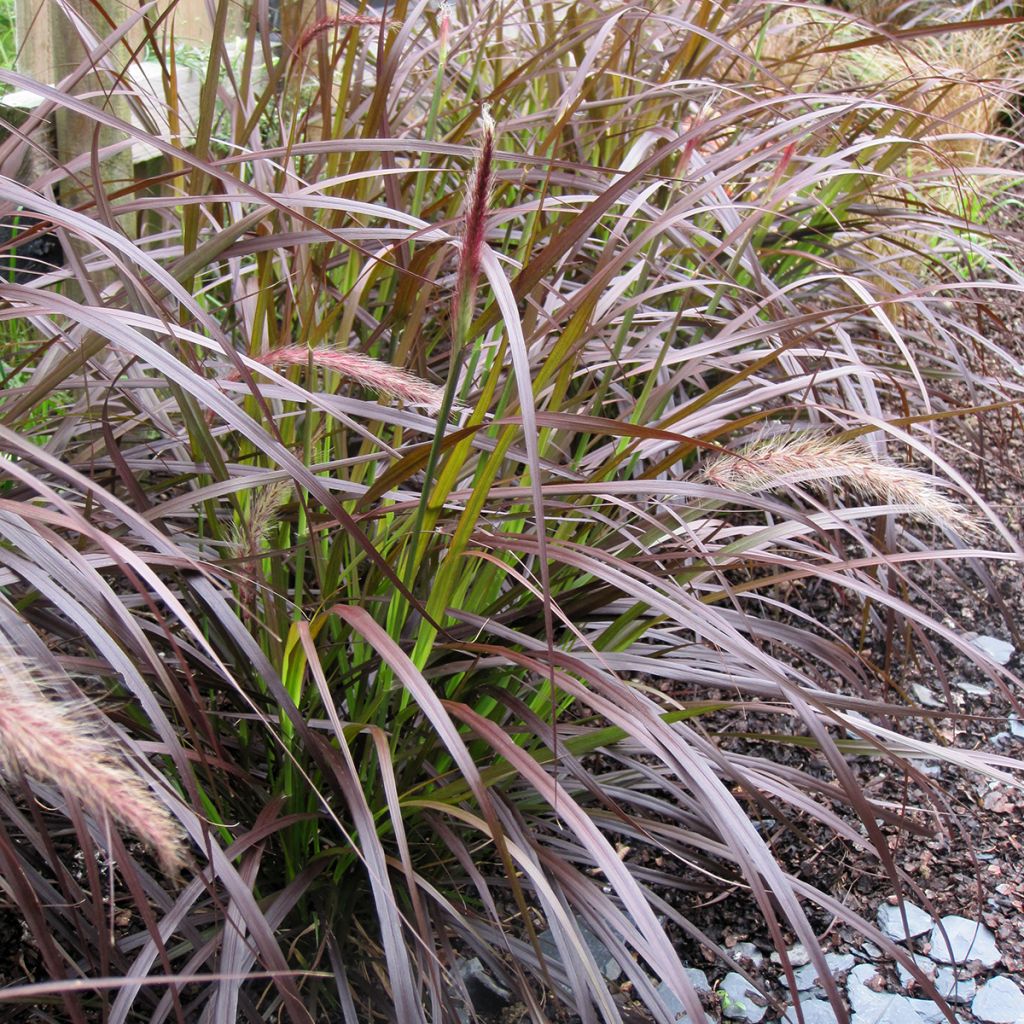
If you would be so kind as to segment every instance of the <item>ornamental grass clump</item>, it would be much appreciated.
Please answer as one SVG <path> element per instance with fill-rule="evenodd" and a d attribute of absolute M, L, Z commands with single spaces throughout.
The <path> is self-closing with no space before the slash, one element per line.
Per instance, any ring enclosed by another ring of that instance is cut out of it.
<path fill-rule="evenodd" d="M 944 841 L 958 873 L 987 884 L 949 820 L 957 796 L 933 791 L 956 772 L 1018 787 L 1021 760 L 964 743 L 957 692 L 920 707 L 905 674 L 989 673 L 993 700 L 1022 701 L 1020 680 L 966 640 L 954 595 L 994 618 L 1024 552 L 986 481 L 1008 480 L 1022 390 L 1013 340 L 999 332 L 1024 284 L 1012 237 L 996 216 L 999 167 L 972 167 L 974 206 L 943 201 L 942 122 L 980 146 L 978 126 L 916 104 L 917 64 L 907 96 L 823 72 L 892 38 L 914 49 L 987 30 L 979 21 L 944 26 L 901 3 L 887 24 L 802 33 L 800 65 L 817 76 L 806 89 L 776 39 L 797 7 L 768 1 L 643 5 L 575 0 L 389 5 L 386 22 L 283 4 L 279 27 L 258 3 L 245 23 L 218 0 L 198 55 L 169 44 L 173 3 L 142 6 L 104 43 L 48 4 L 100 86 L 80 91 L 74 72 L 57 87 L 0 70 L 0 80 L 39 99 L 18 132 L 0 140 L 0 168 L 35 167 L 22 182 L 0 177 L 14 248 L 29 241 L 24 225 L 51 225 L 68 258 L 44 277 L 0 284 L 0 630 L 102 693 L 106 722 L 190 838 L 190 882 L 173 889 L 141 842 L 124 842 L 102 815 L 159 849 L 132 789 L 130 821 L 60 794 L 52 774 L 82 726 L 77 711 L 38 706 L 70 739 L 34 761 L 16 705 L 3 721 L 21 766 L 0 798 L 3 892 L 26 937 L 21 961 L 0 963 L 0 1015 L 38 1012 L 74 1023 L 444 1024 L 471 1016 L 466 979 L 479 962 L 525 1020 L 621 1024 L 706 1013 L 686 968 L 732 969 L 728 914 L 755 923 L 795 991 L 787 949 L 804 944 L 838 1018 L 847 1011 L 820 938 L 840 934 L 874 942 L 915 978 L 921 998 L 942 999 L 920 967 L 844 897 L 863 878 L 925 906 L 909 840 Z M 36 129 L 57 122 L 56 108 L 77 112 L 152 158 L 107 175 L 105 146 L 47 153 Z M 66 842 L 67 821 L 118 862 L 112 876 Z M 98 728 L 90 755 L 109 794 L 121 763 Z M 137 121 L 89 101 L 108 92 L 131 102 Z M 188 56 L 203 84 L 192 110 L 180 70 Z M 817 26 L 838 18 L 835 6 L 800 5 Z M 165 111 L 173 134 L 139 127 L 152 109 Z M 73 209 L 50 198 L 67 180 L 83 198 Z M 766 984 L 770 1020 L 787 1011 Z"/>

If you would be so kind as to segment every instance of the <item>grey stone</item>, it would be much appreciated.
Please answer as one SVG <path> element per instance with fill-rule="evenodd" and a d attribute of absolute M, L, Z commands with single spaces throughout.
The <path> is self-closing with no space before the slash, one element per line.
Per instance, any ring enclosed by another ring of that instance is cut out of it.
<path fill-rule="evenodd" d="M 918 998 L 909 998 L 909 1002 L 924 1024 L 945 1024 L 947 1018 L 939 1006 L 931 1000 Z"/>
<path fill-rule="evenodd" d="M 704 971 L 694 968 L 684 968 L 684 972 L 696 992 L 700 996 L 711 996 L 712 992 L 712 988 Z"/>
<path fill-rule="evenodd" d="M 833 1008 L 827 1000 L 817 999 L 802 999 L 799 1004 L 803 1013 L 804 1024 L 838 1024 L 838 1019 Z M 799 1019 L 794 1006 L 788 1005 L 782 1019 L 782 1024 L 799 1024 Z"/>
<path fill-rule="evenodd" d="M 936 975 L 935 984 L 941 996 L 952 1004 L 967 1004 L 974 998 L 976 991 L 976 984 L 973 978 L 968 977 L 958 980 L 955 970 L 951 967 L 940 967 Z"/>
<path fill-rule="evenodd" d="M 929 957 L 916 953 L 911 956 L 913 960 L 926 976 L 933 980 L 937 969 L 933 961 Z M 901 985 L 905 988 L 917 984 L 916 980 L 909 970 L 897 961 L 896 966 Z"/>
<path fill-rule="evenodd" d="M 825 955 L 826 964 L 833 975 L 837 976 L 851 970 L 855 964 L 855 959 L 853 955 L 849 953 L 829 953 Z"/>
<path fill-rule="evenodd" d="M 823 995 L 824 991 L 819 982 L 818 970 L 814 963 L 809 963 L 793 972 L 798 992 L 808 992 L 815 996 Z M 855 961 L 851 954 L 827 953 L 824 958 L 830 974 L 834 977 L 848 971 L 854 967 Z M 788 978 L 783 975 L 779 980 L 784 986 L 789 987 Z"/>
<path fill-rule="evenodd" d="M 906 914 L 909 932 L 905 931 L 899 905 L 884 903 L 879 907 L 877 919 L 880 930 L 888 937 L 896 941 L 903 941 L 909 937 L 915 937 L 929 931 L 933 925 L 933 920 L 929 914 L 912 902 L 905 900 L 903 904 Z"/>
<path fill-rule="evenodd" d="M 616 981 L 621 975 L 621 968 L 603 941 L 584 920 L 577 918 L 576 923 L 585 944 L 605 978 L 610 981 Z M 539 936 L 539 944 L 545 956 L 555 962 L 561 963 L 561 956 L 552 931 L 546 931 Z"/>
<path fill-rule="evenodd" d="M 755 988 L 736 972 L 729 972 L 721 982 L 718 989 L 721 1000 L 723 1014 L 726 1018 L 745 1021 L 749 1024 L 758 1024 L 764 1017 L 767 1011 L 766 1000 Z"/>
<path fill-rule="evenodd" d="M 971 644 L 986 654 L 995 662 L 1000 665 L 1006 665 L 1016 652 L 1014 646 L 1006 641 L 990 636 L 982 635 L 971 639 Z"/>
<path fill-rule="evenodd" d="M 882 950 L 875 944 L 869 941 L 865 941 L 860 948 L 863 952 L 863 955 L 872 960 L 879 960 L 882 956 Z"/>
<path fill-rule="evenodd" d="M 803 945 L 798 943 L 788 950 L 788 957 L 791 964 L 794 968 L 801 967 L 809 963 L 810 959 L 810 955 Z M 780 954 L 776 951 L 771 954 L 770 958 L 772 962 L 781 965 L 782 962 Z"/>
<path fill-rule="evenodd" d="M 847 978 L 847 993 L 851 1007 L 855 1013 L 868 1015 L 883 1008 L 892 997 L 892 993 L 877 991 L 868 985 L 874 980 L 879 973 L 873 964 L 858 964 L 850 972 Z"/>
<path fill-rule="evenodd" d="M 1010 734 L 1014 737 L 1020 739 L 1024 739 L 1024 723 L 1014 715 L 1010 715 L 1008 721 Z"/>
<path fill-rule="evenodd" d="M 465 985 L 474 1010 L 479 1014 L 493 1015 L 498 1014 L 512 1003 L 512 994 L 493 978 L 486 970 L 479 958 L 474 958 L 467 960 L 460 960 L 456 969 Z"/>
<path fill-rule="evenodd" d="M 692 1019 L 686 1011 L 684 1004 L 678 994 L 668 986 L 667 982 L 661 982 L 656 990 L 671 1015 L 678 1024 L 688 1024 Z M 712 1024 L 706 1014 L 702 1016 L 701 1024 Z M 687 969 L 688 974 L 695 969 Z M 696 973 L 703 975 L 703 972 L 696 971 Z"/>
<path fill-rule="evenodd" d="M 903 996 L 885 993 L 879 1005 L 867 1011 L 858 1011 L 852 1016 L 851 1024 L 923 1024 L 922 1019 L 915 1009 L 910 1000 Z"/>
<path fill-rule="evenodd" d="M 817 968 L 812 962 L 806 965 L 797 969 L 794 973 L 796 988 L 799 992 L 805 992 L 817 986 L 818 976 Z M 789 987 L 789 979 L 783 974 L 779 979 L 784 986 Z"/>
<path fill-rule="evenodd" d="M 922 684 L 913 684 L 911 688 L 914 695 L 922 706 L 937 708 L 944 706 L 943 701 L 939 700 L 934 692 Z"/>
<path fill-rule="evenodd" d="M 933 927 L 929 940 L 931 948 L 930 957 L 937 962 L 945 964 L 978 961 L 986 967 L 992 967 L 1001 960 L 1001 954 L 996 946 L 993 933 L 984 925 L 956 915 L 949 915 L 941 919 L 941 925 L 945 932 L 945 937 L 938 924 Z"/>
<path fill-rule="evenodd" d="M 959 689 L 973 696 L 988 696 L 991 692 L 990 688 L 960 680 L 954 683 Z"/>
<path fill-rule="evenodd" d="M 731 951 L 734 958 L 743 958 L 749 961 L 755 969 L 759 969 L 763 966 L 765 958 L 760 949 L 751 942 L 739 942 Z"/>
<path fill-rule="evenodd" d="M 1009 977 L 999 976 L 991 979 L 980 987 L 971 1005 L 971 1009 L 975 1016 L 989 1024 L 1024 1024 L 1024 994 Z"/>
<path fill-rule="evenodd" d="M 949 1002 L 955 1004 L 968 1004 L 975 995 L 976 987 L 974 980 L 968 976 L 958 981 L 956 972 L 952 966 L 937 967 L 929 958 L 915 953 L 913 958 L 920 968 L 933 982 L 940 995 Z M 901 983 L 905 988 L 918 984 L 908 971 L 902 964 L 896 964 Z"/>

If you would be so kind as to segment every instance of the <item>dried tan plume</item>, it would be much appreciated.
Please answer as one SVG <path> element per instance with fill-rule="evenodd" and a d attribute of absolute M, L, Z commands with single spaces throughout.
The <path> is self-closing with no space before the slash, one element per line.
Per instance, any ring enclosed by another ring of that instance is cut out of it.
<path fill-rule="evenodd" d="M 858 497 L 875 502 L 910 506 L 922 517 L 938 525 L 950 527 L 965 535 L 979 534 L 984 528 L 962 506 L 948 499 L 933 487 L 926 476 L 909 468 L 878 459 L 864 444 L 855 440 L 841 440 L 805 433 L 777 436 L 756 442 L 736 453 L 718 457 L 704 469 L 705 480 L 715 485 L 747 492 L 765 491 L 799 483 L 811 485 L 840 480 Z"/>
<path fill-rule="evenodd" d="M 338 348 L 308 348 L 300 346 L 289 346 L 273 350 L 257 359 L 261 364 L 277 368 L 283 366 L 316 366 L 339 373 L 356 383 L 379 394 L 402 400 L 409 405 L 421 407 L 434 414 L 442 407 L 443 390 L 402 368 L 393 366 L 356 351 Z"/>
<path fill-rule="evenodd" d="M 0 769 L 8 778 L 19 769 L 35 779 L 51 783 L 82 804 L 85 810 L 99 821 L 111 820 L 140 838 L 158 858 L 167 875 L 176 876 L 186 862 L 181 833 L 166 807 L 154 796 L 141 777 L 131 769 L 108 739 L 100 735 L 91 723 L 92 710 L 80 702 L 67 702 L 49 694 L 28 663 L 0 642 Z"/>
<path fill-rule="evenodd" d="M 255 584 L 258 560 L 269 533 L 277 518 L 278 510 L 291 496 L 295 485 L 289 478 L 266 485 L 251 497 L 246 514 L 234 528 L 229 549 L 230 555 L 239 562 L 239 578 L 240 596 L 247 605 L 252 602 L 256 591 Z"/>

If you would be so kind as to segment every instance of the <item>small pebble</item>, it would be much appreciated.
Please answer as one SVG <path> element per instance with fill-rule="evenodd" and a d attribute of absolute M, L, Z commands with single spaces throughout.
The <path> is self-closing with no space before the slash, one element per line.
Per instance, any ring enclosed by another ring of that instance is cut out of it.
<path fill-rule="evenodd" d="M 704 971 L 694 968 L 684 968 L 684 972 L 696 992 L 700 996 L 710 996 L 712 993 L 712 988 Z"/>
<path fill-rule="evenodd" d="M 819 977 L 817 967 L 814 963 L 808 963 L 794 972 L 796 987 L 799 992 L 810 992 L 814 995 L 824 995 L 823 990 L 819 983 Z M 850 954 L 827 953 L 824 958 L 830 974 L 834 977 L 852 969 L 855 963 L 854 957 Z M 782 974 L 778 980 L 788 988 L 788 979 Z"/>
<path fill-rule="evenodd" d="M 979 685 L 970 683 L 965 681 L 959 680 L 954 683 L 960 690 L 974 696 L 987 696 L 991 693 L 990 688 Z"/>
<path fill-rule="evenodd" d="M 791 964 L 794 968 L 803 966 L 809 963 L 810 959 L 810 955 L 804 946 L 798 943 L 788 950 L 788 957 Z M 776 951 L 772 953 L 770 958 L 773 963 L 781 965 L 782 961 L 779 953 Z"/>
<path fill-rule="evenodd" d="M 852 1009 L 858 1014 L 869 1014 L 877 1009 L 881 1009 L 891 997 L 891 993 L 876 991 L 872 986 L 876 981 L 878 972 L 874 964 L 858 964 L 850 972 L 847 978 L 847 994 Z"/>
<path fill-rule="evenodd" d="M 982 635 L 971 639 L 971 644 L 986 654 L 999 665 L 1006 665 L 1016 652 L 1014 646 L 1006 641 L 990 636 Z"/>
<path fill-rule="evenodd" d="M 935 979 L 937 969 L 935 964 L 927 957 L 921 954 L 915 954 L 911 957 L 916 964 L 926 976 L 933 980 Z M 919 984 L 908 969 L 900 963 L 896 963 L 896 967 L 899 977 L 901 985 L 905 988 Z"/>
<path fill-rule="evenodd" d="M 936 987 L 942 997 L 952 1004 L 966 1004 L 971 1002 L 975 995 L 977 986 L 973 978 L 968 977 L 957 981 L 955 970 L 950 967 L 943 967 L 938 970 L 935 981 Z"/>
<path fill-rule="evenodd" d="M 751 942 L 739 942 L 731 951 L 734 958 L 747 959 L 757 971 L 763 966 L 765 958 L 760 949 Z"/>
<path fill-rule="evenodd" d="M 940 995 L 950 1003 L 968 1004 L 975 995 L 976 987 L 975 982 L 969 976 L 958 981 L 955 969 L 949 966 L 938 967 L 929 958 L 919 954 L 914 954 L 913 959 L 926 976 L 931 979 Z M 919 989 L 918 984 L 907 969 L 901 964 L 896 964 L 902 987 Z"/>
<path fill-rule="evenodd" d="M 602 940 L 584 920 L 578 918 L 576 922 L 581 938 L 607 980 L 614 981 L 620 977 L 622 972 L 617 960 Z M 543 953 L 554 962 L 561 963 L 561 956 L 553 932 L 545 931 L 539 937 L 539 944 Z"/>
<path fill-rule="evenodd" d="M 512 1003 L 512 993 L 491 976 L 479 958 L 474 958 L 460 961 L 457 966 L 457 970 L 465 985 L 474 1010 L 481 1014 L 497 1014 Z"/>

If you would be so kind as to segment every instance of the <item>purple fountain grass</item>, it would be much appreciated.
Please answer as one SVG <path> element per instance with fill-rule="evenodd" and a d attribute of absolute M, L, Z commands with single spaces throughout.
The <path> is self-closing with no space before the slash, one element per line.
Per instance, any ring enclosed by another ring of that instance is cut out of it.
<path fill-rule="evenodd" d="M 312 364 L 338 373 L 376 393 L 401 400 L 409 405 L 422 407 L 431 413 L 437 413 L 442 406 L 443 389 L 421 379 L 403 368 L 393 366 L 356 351 L 337 348 L 310 349 L 302 346 L 289 346 L 273 350 L 257 358 L 258 363 L 275 368 L 286 366 L 307 366 Z"/>
<path fill-rule="evenodd" d="M 719 457 L 705 468 L 704 475 L 708 482 L 720 486 L 748 492 L 771 490 L 797 483 L 818 484 L 841 478 L 853 492 L 863 498 L 883 503 L 911 506 L 924 518 L 940 526 L 950 527 L 967 536 L 976 535 L 984 529 L 962 506 L 948 499 L 935 489 L 924 475 L 906 467 L 879 460 L 861 441 L 836 439 L 804 433 L 776 436 L 755 442 L 736 453 Z"/>
<path fill-rule="evenodd" d="M 158 858 L 167 875 L 176 877 L 185 864 L 185 851 L 179 829 L 163 804 L 153 795 L 140 776 L 130 769 L 109 740 L 99 735 L 90 723 L 91 713 L 87 706 L 50 697 L 28 663 L 7 647 L 0 644 L 0 770 L 9 777 L 21 769 L 34 778 L 53 784 L 75 799 L 98 821 L 112 820 L 141 839 Z"/>

